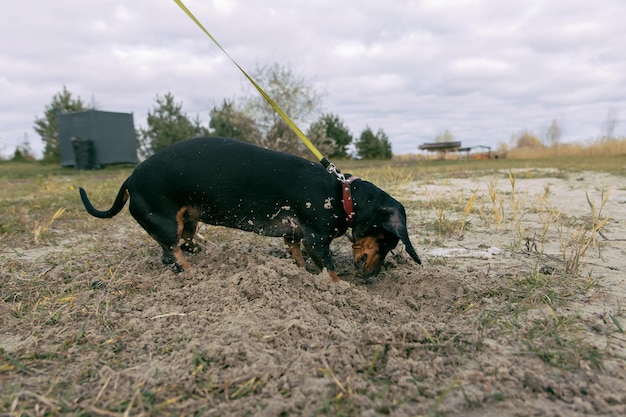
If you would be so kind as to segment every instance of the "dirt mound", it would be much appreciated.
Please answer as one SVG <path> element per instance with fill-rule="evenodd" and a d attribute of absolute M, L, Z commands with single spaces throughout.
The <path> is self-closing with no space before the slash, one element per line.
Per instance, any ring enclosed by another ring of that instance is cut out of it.
<path fill-rule="evenodd" d="M 133 352 L 141 351 L 144 360 L 134 365 L 146 369 L 147 383 L 156 387 L 186 379 L 192 384 L 219 387 L 233 386 L 224 393 L 225 397 L 255 393 L 255 401 L 225 401 L 214 405 L 215 411 L 245 413 L 246 408 L 253 414 L 262 409 L 269 415 L 307 411 L 312 414 L 333 407 L 385 411 L 390 397 L 402 396 L 412 413 L 426 410 L 405 390 L 412 385 L 416 399 L 422 380 L 439 379 L 444 382 L 450 375 L 436 376 L 437 370 L 430 363 L 437 358 L 436 349 L 428 349 L 428 338 L 436 337 L 445 329 L 447 318 L 454 313 L 454 304 L 459 285 L 455 277 L 430 267 L 417 267 L 408 257 L 398 256 L 388 265 L 391 269 L 373 285 L 361 285 L 355 277 L 352 282 L 333 284 L 325 273 L 314 275 L 301 270 L 290 260 L 278 259 L 267 253 L 226 246 L 194 257 L 194 269 L 178 276 L 167 272 L 158 277 L 159 284 L 147 282 L 140 285 L 155 287 L 149 297 L 137 296 L 121 310 L 115 310 L 129 322 L 117 332 L 142 335 L 125 348 Z M 161 357 L 164 350 L 173 352 L 155 363 L 148 358 Z"/>

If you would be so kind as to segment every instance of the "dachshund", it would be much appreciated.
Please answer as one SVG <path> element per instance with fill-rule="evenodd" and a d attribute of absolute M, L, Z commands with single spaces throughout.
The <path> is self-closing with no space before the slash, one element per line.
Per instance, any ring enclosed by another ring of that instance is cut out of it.
<path fill-rule="evenodd" d="M 409 239 L 406 223 L 406 213 L 402 204 L 371 183 L 348 174 L 340 181 L 320 164 L 296 156 L 267 149 L 238 140 L 215 137 L 198 137 L 170 145 L 139 164 L 122 185 L 111 208 L 103 212 L 93 207 L 83 187 L 79 190 L 81 199 L 88 213 L 99 218 L 111 218 L 120 212 L 130 198 L 129 211 L 142 228 L 159 243 L 163 250 L 162 261 L 164 265 L 173 265 L 178 272 L 191 267 L 182 251 L 196 253 L 202 249 L 194 240 L 198 222 L 255 232 L 261 235 L 284 238 L 287 250 L 298 266 L 304 267 L 305 263 L 301 250 L 302 246 L 319 269 L 326 268 L 333 282 L 339 281 L 334 265 L 330 248 L 331 241 L 352 229 L 354 265 L 363 278 L 375 275 L 381 270 L 385 256 L 402 241 L 410 257 L 417 263 L 421 261 Z"/>

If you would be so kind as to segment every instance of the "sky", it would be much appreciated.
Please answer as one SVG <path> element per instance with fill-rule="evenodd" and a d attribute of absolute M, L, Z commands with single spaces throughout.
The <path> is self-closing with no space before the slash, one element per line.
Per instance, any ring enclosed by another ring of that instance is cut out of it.
<path fill-rule="evenodd" d="M 356 137 L 367 127 L 383 130 L 390 139 L 394 154 L 417 153 L 419 144 L 432 141 L 446 129 L 464 146 L 494 146 L 509 142 L 513 135 L 527 129 L 542 138 L 554 119 L 562 129 L 561 142 L 592 141 L 605 134 L 610 120 L 615 121 L 614 136 L 626 136 L 626 79 L 626 2 L 622 0 L 426 0 L 422 1 L 380 0 L 185 0 L 186 5 L 238 63 L 248 71 L 279 62 L 310 82 L 323 96 L 323 112 L 337 114 Z M 64 86 L 75 96 L 103 111 L 133 112 L 135 128 L 146 127 L 146 114 L 155 106 L 155 97 L 170 92 L 188 115 L 208 123 L 210 109 L 226 99 L 252 94 L 238 69 L 172 0 L 55 0 L 12 1 L 0 15 L 0 155 L 12 155 L 16 145 L 27 142 L 38 157 L 44 146 L 32 126 Z"/>

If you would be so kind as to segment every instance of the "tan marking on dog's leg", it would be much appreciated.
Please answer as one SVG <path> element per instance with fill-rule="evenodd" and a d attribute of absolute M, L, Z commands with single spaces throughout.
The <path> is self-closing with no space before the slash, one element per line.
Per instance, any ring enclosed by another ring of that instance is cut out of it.
<path fill-rule="evenodd" d="M 340 282 L 340 279 L 338 275 L 335 271 L 328 271 L 329 276 L 330 274 L 331 280 L 334 283 Z"/>
<path fill-rule="evenodd" d="M 183 232 L 184 226 L 185 212 L 186 214 L 187 208 L 188 207 L 181 207 L 177 213 L 176 215 L 177 229 L 177 241 L 180 241 Z"/>
<path fill-rule="evenodd" d="M 176 215 L 177 229 L 177 242 L 181 242 L 182 237 L 184 229 L 184 225 L 186 220 L 190 215 L 190 211 L 188 207 L 185 206 L 180 208 Z M 175 259 L 178 266 L 184 270 L 190 269 L 190 264 L 185 258 L 179 245 L 178 244 L 172 249 L 172 253 Z M 191 236 L 190 241 L 193 236 Z"/>
<path fill-rule="evenodd" d="M 285 243 L 287 247 L 287 251 L 290 255 L 295 261 L 298 267 L 304 267 L 305 265 L 304 259 L 301 250 L 299 242 L 295 242 L 285 237 Z"/>
<path fill-rule="evenodd" d="M 176 260 L 177 265 L 183 270 L 187 270 L 191 267 L 189 263 L 185 258 L 180 247 L 177 246 L 171 250 L 174 257 Z"/>

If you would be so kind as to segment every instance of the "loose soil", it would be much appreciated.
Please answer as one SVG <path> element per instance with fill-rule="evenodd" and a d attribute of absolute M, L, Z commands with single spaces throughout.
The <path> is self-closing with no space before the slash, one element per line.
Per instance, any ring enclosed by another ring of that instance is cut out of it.
<path fill-rule="evenodd" d="M 350 242 L 344 237 L 333 242 L 333 253 L 342 282 L 334 285 L 325 272 L 299 269 L 286 255 L 281 241 L 223 228 L 201 227 L 203 252 L 188 257 L 194 268 L 178 275 L 161 265 L 159 247 L 125 211 L 113 220 L 97 220 L 80 211 L 69 213 L 53 224 L 44 243 L 17 246 L 9 242 L 2 247 L 0 281 L 0 412 L 4 415 L 235 415 L 273 416 L 356 415 L 533 416 L 626 415 L 626 319 L 622 308 L 626 303 L 626 242 L 626 189 L 623 178 L 606 174 L 524 170 L 516 172 L 514 186 L 507 173 L 396 184 L 387 188 L 407 206 L 410 236 L 425 265 L 417 266 L 400 246 L 388 258 L 383 272 L 370 284 L 353 275 Z M 599 220 L 609 218 L 594 235 L 594 207 Z M 606 205 L 601 205 L 602 195 L 610 188 Z M 96 202 L 101 208 L 111 203 L 111 199 Z"/>

